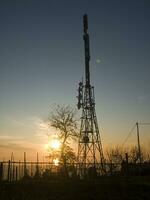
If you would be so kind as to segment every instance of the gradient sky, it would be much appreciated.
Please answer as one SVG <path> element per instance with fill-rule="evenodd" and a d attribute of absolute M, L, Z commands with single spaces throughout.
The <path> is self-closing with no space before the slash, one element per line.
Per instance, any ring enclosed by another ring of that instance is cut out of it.
<path fill-rule="evenodd" d="M 91 54 L 91 59 L 90 66 L 92 83 L 95 87 L 96 103 L 96 108 L 102 140 L 105 146 L 112 144 L 121 144 L 136 121 L 143 122 L 150 122 L 150 13 L 150 0 L 12 0 L 1 0 L 0 3 L 0 145 L 1 159 L 6 156 L 4 152 L 18 151 L 18 148 L 21 153 L 26 150 L 33 150 L 41 148 L 43 144 L 47 141 L 47 128 L 43 121 L 46 120 L 48 115 L 54 104 L 69 104 L 76 107 L 77 99 L 76 100 L 78 84 L 84 74 L 84 52 L 82 30 L 82 15 L 87 12 L 89 19 L 89 27 Z M 146 129 L 142 128 L 142 137 L 149 141 L 150 127 Z"/>

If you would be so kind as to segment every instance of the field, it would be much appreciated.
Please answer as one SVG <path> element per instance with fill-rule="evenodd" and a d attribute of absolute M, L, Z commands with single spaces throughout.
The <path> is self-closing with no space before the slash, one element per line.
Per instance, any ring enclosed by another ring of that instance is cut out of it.
<path fill-rule="evenodd" d="M 11 183 L 5 182 L 1 183 L 0 192 L 0 199 L 3 200 L 61 200 L 74 200 L 78 199 L 85 200 L 139 200 L 150 200 L 150 177 L 121 177 L 117 177 L 101 177 L 96 180 L 64 180 L 55 180 L 45 181 L 39 180 L 22 181 Z"/>

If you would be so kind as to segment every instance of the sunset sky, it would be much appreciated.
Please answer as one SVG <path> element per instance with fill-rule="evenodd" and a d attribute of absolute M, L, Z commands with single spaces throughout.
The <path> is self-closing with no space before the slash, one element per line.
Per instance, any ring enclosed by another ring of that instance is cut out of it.
<path fill-rule="evenodd" d="M 95 87 L 96 103 L 96 109 L 102 140 L 104 146 L 123 143 L 131 128 L 137 121 L 142 122 L 150 122 L 150 0 L 12 0 L 1 0 L 0 3 L 0 159 L 7 159 L 12 151 L 21 156 L 25 150 L 31 155 L 31 152 L 42 151 L 47 140 L 47 133 L 53 134 L 54 130 L 49 129 L 45 122 L 50 112 L 53 108 L 54 104 L 69 104 L 75 107 L 77 103 L 77 93 L 78 83 L 84 75 L 84 55 L 82 19 L 83 14 L 87 12 L 89 19 L 89 31 L 90 37 L 91 59 L 90 66 L 92 83 Z M 150 127 L 141 126 L 141 142 L 146 145 L 150 144 Z M 136 139 L 135 134 L 132 140 Z"/>

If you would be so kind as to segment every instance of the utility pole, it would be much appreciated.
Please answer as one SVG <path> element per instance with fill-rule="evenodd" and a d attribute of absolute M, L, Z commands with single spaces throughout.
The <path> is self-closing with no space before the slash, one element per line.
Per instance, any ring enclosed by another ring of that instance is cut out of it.
<path fill-rule="evenodd" d="M 79 139 L 78 144 L 78 157 L 79 173 L 85 177 L 87 173 L 90 168 L 96 169 L 94 170 L 99 173 L 103 173 L 105 170 L 104 158 L 103 153 L 102 145 L 99 130 L 98 125 L 95 108 L 95 101 L 94 88 L 90 83 L 90 46 L 89 42 L 88 25 L 88 18 L 86 14 L 83 17 L 83 38 L 84 42 L 85 58 L 85 80 L 84 84 L 83 81 L 79 83 L 78 94 L 78 109 L 82 108 L 82 113 L 80 131 Z"/>
<path fill-rule="evenodd" d="M 138 150 L 138 154 L 140 165 L 142 163 L 141 152 L 140 140 L 139 131 L 139 123 L 137 121 L 136 125 L 137 129 L 137 136 Z"/>

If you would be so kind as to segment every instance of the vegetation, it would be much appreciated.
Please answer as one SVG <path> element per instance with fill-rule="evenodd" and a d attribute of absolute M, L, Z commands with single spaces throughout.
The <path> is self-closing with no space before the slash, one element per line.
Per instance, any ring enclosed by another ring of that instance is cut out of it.
<path fill-rule="evenodd" d="M 76 110 L 73 108 L 67 105 L 68 106 L 62 105 L 63 106 L 57 105 L 52 112 L 49 117 L 49 125 L 53 127 L 58 131 L 57 133 L 58 137 L 61 142 L 61 151 L 60 160 L 62 163 L 65 169 L 66 169 L 66 163 L 72 163 L 77 159 L 73 150 L 70 146 L 70 143 L 68 143 L 72 140 L 74 140 L 76 141 L 78 137 L 78 131 L 76 115 Z"/>
<path fill-rule="evenodd" d="M 124 160 L 128 159 L 129 164 L 130 163 L 134 163 L 134 164 L 138 162 L 139 160 L 139 154 L 137 146 L 133 146 L 126 148 L 125 148 L 121 146 L 115 145 L 117 146 L 110 147 L 106 149 L 106 155 L 105 153 L 106 157 L 107 163 L 112 163 L 117 164 L 118 162 L 118 164 L 123 162 Z M 144 148 L 143 146 L 141 149 L 141 153 L 142 161 L 145 162 L 150 160 L 150 156 L 149 152 L 147 152 Z"/>

